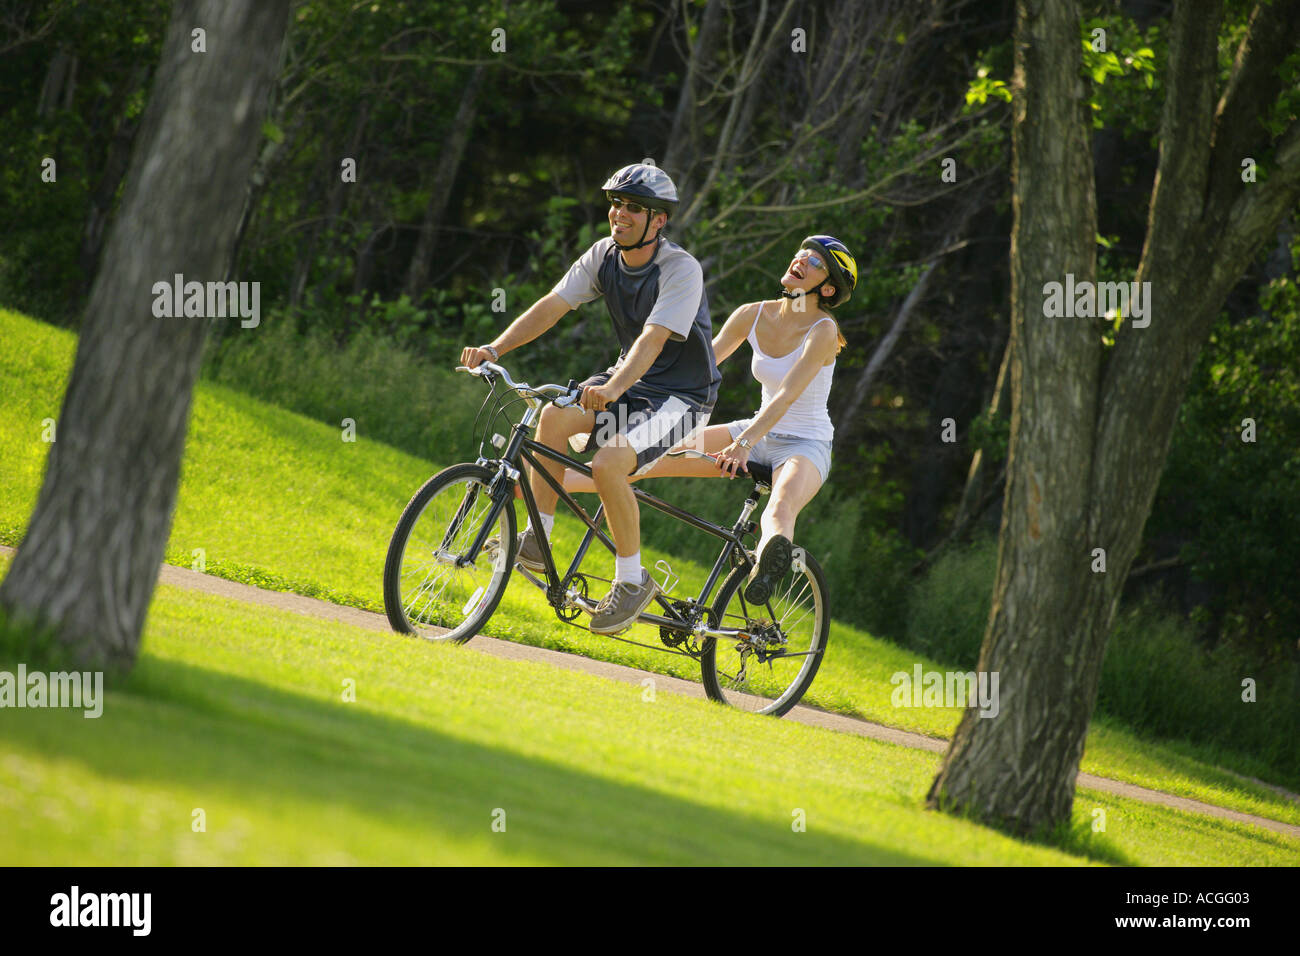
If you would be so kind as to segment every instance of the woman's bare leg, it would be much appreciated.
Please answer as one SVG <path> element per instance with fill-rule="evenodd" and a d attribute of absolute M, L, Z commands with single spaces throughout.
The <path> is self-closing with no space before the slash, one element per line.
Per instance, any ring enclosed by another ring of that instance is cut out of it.
<path fill-rule="evenodd" d="M 648 478 L 671 477 L 720 477 L 721 473 L 716 462 L 691 456 L 673 457 L 666 455 L 658 460 L 648 473 L 630 476 L 629 481 L 636 481 Z M 686 446 L 710 454 L 715 454 L 731 443 L 732 439 L 726 424 L 707 427 Z M 563 480 L 563 487 L 570 493 L 596 493 L 597 489 L 592 479 L 572 469 L 566 469 Z"/>
<path fill-rule="evenodd" d="M 801 455 L 794 455 L 775 471 L 771 499 L 760 520 L 762 535 L 757 553 L 762 553 L 762 548 L 771 537 L 779 534 L 793 542 L 796 519 L 801 511 L 816 494 L 823 483 L 820 472 L 811 460 Z"/>

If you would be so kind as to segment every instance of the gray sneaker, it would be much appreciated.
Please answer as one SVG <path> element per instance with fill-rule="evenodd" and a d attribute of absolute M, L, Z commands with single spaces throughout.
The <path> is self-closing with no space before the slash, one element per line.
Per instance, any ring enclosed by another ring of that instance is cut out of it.
<path fill-rule="evenodd" d="M 630 627 L 653 600 L 658 590 L 658 585 L 643 567 L 641 585 L 628 582 L 615 582 L 606 596 L 599 604 L 588 626 L 593 633 L 612 634 L 620 632 Z"/>
<path fill-rule="evenodd" d="M 519 538 L 516 554 L 516 563 L 532 571 L 545 571 L 545 565 L 542 548 L 532 528 L 528 528 Z"/>
<path fill-rule="evenodd" d="M 541 546 L 530 528 L 519 537 L 515 559 L 516 564 L 532 571 L 544 572 L 545 566 Z M 500 539 L 494 535 L 485 542 L 484 550 L 489 552 L 500 548 Z"/>

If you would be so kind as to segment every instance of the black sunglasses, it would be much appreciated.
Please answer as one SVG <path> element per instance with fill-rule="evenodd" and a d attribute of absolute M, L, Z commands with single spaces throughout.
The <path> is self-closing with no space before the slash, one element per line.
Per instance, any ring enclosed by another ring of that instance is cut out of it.
<path fill-rule="evenodd" d="M 634 215 L 638 215 L 643 212 L 651 212 L 655 211 L 649 207 L 633 201 L 629 201 L 617 196 L 609 196 L 609 201 L 612 207 L 616 209 L 626 208 L 628 212 Z"/>

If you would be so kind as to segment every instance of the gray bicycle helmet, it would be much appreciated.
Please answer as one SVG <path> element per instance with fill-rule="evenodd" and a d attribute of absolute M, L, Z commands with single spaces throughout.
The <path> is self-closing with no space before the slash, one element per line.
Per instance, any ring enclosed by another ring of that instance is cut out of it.
<path fill-rule="evenodd" d="M 607 197 L 619 196 L 633 199 L 653 210 L 664 212 L 670 218 L 679 201 L 676 188 L 669 176 L 661 169 L 649 164 L 639 163 L 623 167 L 609 177 L 602 187 Z M 644 238 L 648 232 L 649 216 L 640 241 L 632 245 L 619 245 L 620 249 L 633 250 L 657 241 L 657 237 L 648 241 Z"/>

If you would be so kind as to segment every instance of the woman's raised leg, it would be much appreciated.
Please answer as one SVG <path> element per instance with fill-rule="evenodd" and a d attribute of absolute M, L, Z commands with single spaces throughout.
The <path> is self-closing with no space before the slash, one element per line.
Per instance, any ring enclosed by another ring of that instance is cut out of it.
<path fill-rule="evenodd" d="M 715 462 L 691 456 L 671 457 L 671 453 L 661 457 L 648 473 L 630 476 L 630 482 L 648 478 L 671 477 L 721 477 L 721 472 Z M 712 454 L 719 452 L 733 441 L 726 424 L 705 427 L 696 438 L 678 448 L 686 447 Z M 565 469 L 563 487 L 570 493 L 596 493 L 596 486 L 592 479 L 572 469 Z"/>
<path fill-rule="evenodd" d="M 762 539 L 758 548 L 761 554 L 762 544 L 778 533 L 793 542 L 795 525 L 798 515 L 817 493 L 823 483 L 820 472 L 810 459 L 802 455 L 794 455 L 780 466 L 774 473 L 771 499 L 761 518 Z"/>

